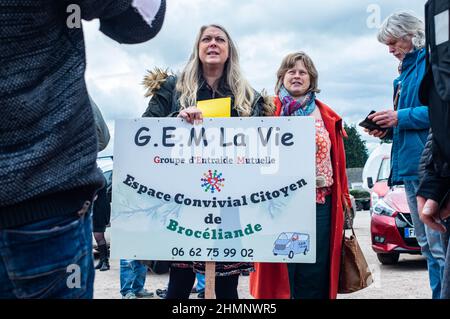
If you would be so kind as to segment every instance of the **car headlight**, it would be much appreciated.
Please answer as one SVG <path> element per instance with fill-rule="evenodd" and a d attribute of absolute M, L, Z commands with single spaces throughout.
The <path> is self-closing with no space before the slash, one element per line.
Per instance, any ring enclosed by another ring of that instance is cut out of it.
<path fill-rule="evenodd" d="M 391 216 L 389 217 L 393 216 L 396 211 L 387 204 L 384 200 L 380 199 L 377 202 L 377 204 L 373 206 L 373 213 L 377 214 L 378 215 Z"/>

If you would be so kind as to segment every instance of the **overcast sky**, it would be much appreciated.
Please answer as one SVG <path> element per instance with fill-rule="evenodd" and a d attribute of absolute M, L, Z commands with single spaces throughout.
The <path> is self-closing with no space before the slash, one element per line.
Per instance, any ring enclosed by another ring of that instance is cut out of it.
<path fill-rule="evenodd" d="M 293 0 L 225 0 L 167 0 L 167 9 L 165 22 L 161 31 L 152 41 L 137 45 L 119 45 L 98 31 L 99 21 L 84 23 L 87 55 L 87 69 L 86 76 L 89 92 L 100 108 L 112 134 L 115 119 L 140 117 L 146 108 L 148 101 L 144 96 L 144 89 L 140 83 L 147 70 L 156 67 L 167 68 L 177 72 L 183 68 L 192 50 L 196 34 L 202 25 L 214 23 L 224 25 L 239 48 L 241 65 L 245 75 L 253 87 L 258 90 L 266 89 L 268 93 L 273 94 L 277 70 L 283 57 L 290 52 L 305 51 L 313 60 L 319 72 L 319 86 L 323 91 L 317 96 L 341 115 L 347 124 L 355 124 L 364 118 L 372 109 L 392 108 L 392 81 L 397 75 L 398 61 L 388 53 L 388 48 L 376 41 L 377 25 L 393 12 L 400 10 L 408 10 L 423 18 L 425 0 L 387 0 L 379 1 L 357 0 L 317 0 L 313 1 Z M 367 138 L 369 150 L 376 146 L 376 140 Z M 102 154 L 112 154 L 112 142 Z"/>

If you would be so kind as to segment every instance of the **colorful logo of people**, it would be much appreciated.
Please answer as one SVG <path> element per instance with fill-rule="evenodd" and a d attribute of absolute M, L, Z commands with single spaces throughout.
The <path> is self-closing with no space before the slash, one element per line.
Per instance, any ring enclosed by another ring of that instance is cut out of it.
<path fill-rule="evenodd" d="M 206 192 L 210 191 L 211 193 L 220 192 L 224 186 L 223 182 L 226 180 L 222 177 L 222 173 L 217 174 L 217 170 L 214 170 L 214 172 L 210 171 L 212 170 L 207 170 L 209 171 L 203 175 L 204 177 L 200 179 L 202 183 L 201 187 L 205 189 L 203 190 Z"/>

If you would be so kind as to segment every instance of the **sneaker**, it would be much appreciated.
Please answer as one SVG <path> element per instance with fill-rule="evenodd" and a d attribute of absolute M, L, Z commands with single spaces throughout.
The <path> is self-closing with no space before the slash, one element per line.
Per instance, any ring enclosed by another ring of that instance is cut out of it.
<path fill-rule="evenodd" d="M 149 292 L 149 291 L 143 288 L 144 289 L 142 289 L 138 292 L 135 294 L 137 298 L 150 298 L 154 296 L 154 293 L 153 292 Z"/>
<path fill-rule="evenodd" d="M 122 296 L 122 299 L 137 299 L 137 297 L 133 292 L 129 292 L 124 296 Z"/>
<path fill-rule="evenodd" d="M 197 297 L 200 299 L 204 299 L 205 297 L 205 291 L 201 291 L 203 292 L 198 293 Z"/>
<path fill-rule="evenodd" d="M 156 289 L 156 293 L 160 298 L 165 299 L 165 298 L 167 294 L 167 289 Z"/>

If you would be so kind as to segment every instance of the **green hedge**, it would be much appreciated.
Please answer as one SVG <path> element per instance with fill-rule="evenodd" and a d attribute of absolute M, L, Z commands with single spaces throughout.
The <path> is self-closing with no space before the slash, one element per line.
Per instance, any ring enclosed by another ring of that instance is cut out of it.
<path fill-rule="evenodd" d="M 370 198 L 370 193 L 368 191 L 356 189 L 353 189 L 349 191 L 351 195 L 353 195 L 355 199 L 366 198 Z"/>

